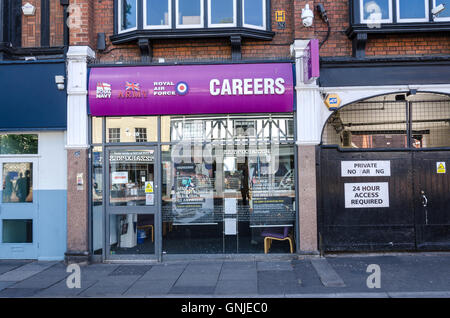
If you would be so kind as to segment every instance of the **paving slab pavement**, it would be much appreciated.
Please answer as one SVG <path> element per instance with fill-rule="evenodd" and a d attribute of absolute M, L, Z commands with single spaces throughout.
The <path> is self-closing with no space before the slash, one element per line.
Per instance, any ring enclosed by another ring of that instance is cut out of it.
<path fill-rule="evenodd" d="M 450 298 L 450 253 L 436 254 L 419 254 L 338 256 L 320 257 L 300 257 L 288 259 L 263 260 L 247 259 L 240 260 L 182 261 L 145 264 L 94 264 L 80 266 L 81 274 L 81 288 L 67 288 L 66 278 L 71 274 L 66 272 L 66 266 L 61 262 L 19 262 L 0 261 L 0 268 L 5 269 L 0 275 L 0 297 L 10 298 L 19 297 L 80 297 L 84 298 L 99 297 L 132 297 L 183 298 L 181 297 L 232 298 L 240 297 L 249 298 L 430 298 Z M 369 288 L 367 284 L 368 273 L 367 266 L 371 264 L 378 264 L 381 270 L 381 288 Z"/>

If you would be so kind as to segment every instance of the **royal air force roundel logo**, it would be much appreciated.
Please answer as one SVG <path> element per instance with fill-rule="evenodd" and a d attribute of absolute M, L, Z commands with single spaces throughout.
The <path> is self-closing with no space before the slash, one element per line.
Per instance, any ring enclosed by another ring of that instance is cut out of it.
<path fill-rule="evenodd" d="M 179 95 L 186 95 L 188 92 L 189 87 L 188 87 L 187 83 L 183 82 L 179 82 L 176 86 L 176 90 Z"/>

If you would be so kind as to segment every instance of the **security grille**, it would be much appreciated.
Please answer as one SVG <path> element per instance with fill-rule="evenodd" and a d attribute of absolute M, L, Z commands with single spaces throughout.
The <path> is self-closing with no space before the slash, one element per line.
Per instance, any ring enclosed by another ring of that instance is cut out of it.
<path fill-rule="evenodd" d="M 328 120 L 323 132 L 322 145 L 337 145 L 342 148 L 366 149 L 389 148 L 399 149 L 404 148 L 429 148 L 450 147 L 450 101 L 446 100 L 428 101 L 386 101 L 368 101 L 356 103 L 345 107 L 334 113 Z"/>

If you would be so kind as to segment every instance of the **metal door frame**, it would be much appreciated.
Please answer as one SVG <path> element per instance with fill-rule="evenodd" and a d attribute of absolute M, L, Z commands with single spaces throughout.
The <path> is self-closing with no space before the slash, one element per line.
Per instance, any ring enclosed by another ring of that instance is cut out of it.
<path fill-rule="evenodd" d="M 162 247 L 161 197 L 161 162 L 159 145 L 156 143 L 147 146 L 135 145 L 111 146 L 105 145 L 103 154 L 104 158 L 103 173 L 104 201 L 104 216 L 103 220 L 104 236 L 104 240 L 103 259 L 107 261 L 120 260 L 154 260 L 161 261 Z M 149 150 L 154 150 L 154 186 L 155 206 L 135 206 L 113 207 L 109 206 L 110 194 L 110 170 L 109 155 L 111 150 L 126 150 L 130 151 Z M 154 254 L 140 254 L 110 255 L 110 215 L 122 215 L 126 214 L 143 214 L 154 215 Z"/>

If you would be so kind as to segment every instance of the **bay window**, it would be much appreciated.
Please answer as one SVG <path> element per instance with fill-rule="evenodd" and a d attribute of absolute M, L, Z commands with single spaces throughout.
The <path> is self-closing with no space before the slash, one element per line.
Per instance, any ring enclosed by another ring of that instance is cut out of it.
<path fill-rule="evenodd" d="M 243 0 L 243 26 L 253 28 L 265 29 L 265 18 L 266 12 L 265 14 L 266 8 L 264 0 Z"/>
<path fill-rule="evenodd" d="M 237 15 L 236 0 L 208 0 L 208 9 L 209 7 L 208 16 L 208 25 L 212 27 L 231 27 L 236 26 L 237 22 Z"/>
<path fill-rule="evenodd" d="M 443 5 L 445 6 L 445 10 L 443 12 L 439 13 L 437 17 L 436 16 L 435 21 L 439 22 L 442 21 L 450 21 L 450 0 L 433 0 L 433 7 L 436 7 L 442 4 Z"/>
<path fill-rule="evenodd" d="M 119 0 L 118 12 L 119 18 L 119 33 L 128 31 L 137 30 L 137 0 Z"/>
<path fill-rule="evenodd" d="M 203 17 L 204 13 L 203 11 L 204 5 L 203 0 L 176 0 L 176 5 L 177 9 L 176 14 L 177 20 L 176 18 L 176 28 L 194 28 L 203 27 Z"/>
<path fill-rule="evenodd" d="M 166 28 L 166 29 L 171 27 L 171 0 L 144 0 L 144 28 L 149 29 L 162 29 Z"/>
<path fill-rule="evenodd" d="M 397 22 L 425 22 L 429 21 L 429 11 L 428 0 L 396 0 L 397 12 Z"/>

